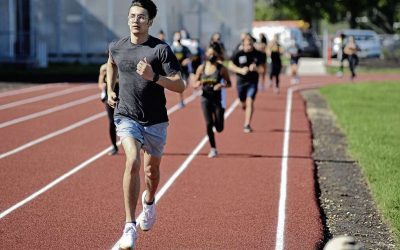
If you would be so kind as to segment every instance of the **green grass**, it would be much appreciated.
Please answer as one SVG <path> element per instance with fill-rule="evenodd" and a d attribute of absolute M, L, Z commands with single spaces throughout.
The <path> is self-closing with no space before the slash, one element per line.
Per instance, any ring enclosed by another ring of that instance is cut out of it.
<path fill-rule="evenodd" d="M 362 84 L 333 85 L 321 88 L 321 92 L 336 115 L 338 123 L 347 136 L 350 153 L 359 162 L 376 201 L 385 218 L 390 224 L 397 237 L 397 242 L 400 243 L 400 81 L 388 81 L 377 84 L 369 82 Z"/>
<path fill-rule="evenodd" d="M 400 73 L 400 68 L 398 67 L 389 68 L 387 67 L 375 67 L 377 68 L 371 67 L 370 67 L 361 66 L 357 67 L 357 73 L 386 73 L 391 74 L 396 73 Z M 339 67 L 337 66 L 328 66 L 326 67 L 328 74 L 334 75 L 339 71 Z M 344 67 L 344 73 L 350 73 L 350 71 L 348 67 Z"/>

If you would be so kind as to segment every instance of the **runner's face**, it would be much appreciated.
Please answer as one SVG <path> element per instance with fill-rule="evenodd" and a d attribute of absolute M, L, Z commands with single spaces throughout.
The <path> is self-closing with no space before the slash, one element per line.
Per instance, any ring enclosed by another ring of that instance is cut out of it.
<path fill-rule="evenodd" d="M 208 48 L 206 52 L 206 56 L 208 57 L 212 57 L 210 56 L 214 55 L 214 50 L 212 48 Z"/>
<path fill-rule="evenodd" d="M 243 43 L 243 51 L 246 52 L 251 52 L 253 50 L 253 46 L 251 42 L 249 40 L 245 39 Z"/>
<path fill-rule="evenodd" d="M 128 25 L 132 34 L 148 34 L 149 29 L 152 24 L 152 20 L 149 19 L 149 16 L 147 10 L 141 7 L 137 6 L 134 6 L 130 8 L 130 9 L 128 17 Z"/>

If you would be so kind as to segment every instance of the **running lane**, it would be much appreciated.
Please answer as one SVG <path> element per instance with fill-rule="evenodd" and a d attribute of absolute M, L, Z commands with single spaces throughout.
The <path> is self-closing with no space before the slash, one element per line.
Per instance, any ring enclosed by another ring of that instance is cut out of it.
<path fill-rule="evenodd" d="M 58 185 L 53 189 L 12 213 L 0 221 L 7 237 L 2 243 L 5 248 L 16 246 L 15 239 L 24 234 L 24 239 L 18 242 L 17 247 L 29 246 L 33 248 L 41 248 L 45 246 L 49 248 L 59 247 L 60 241 L 65 249 L 107 249 L 119 238 L 123 223 L 123 213 L 121 183 L 124 161 L 124 157 L 122 153 L 115 157 L 104 157 Z M 200 109 L 199 98 L 170 116 L 171 124 L 169 129 L 168 144 L 162 166 L 162 185 L 187 156 L 203 136 L 205 128 L 196 125 L 203 123 Z M 71 160 L 71 155 L 80 159 L 82 154 L 89 154 L 76 149 L 79 141 L 72 141 L 68 143 L 71 153 L 63 157 Z M 85 132 L 89 135 L 94 135 L 88 131 L 105 131 L 105 127 L 96 127 L 100 123 L 96 123 L 91 127 L 87 129 L 77 136 L 70 133 L 69 137 L 86 139 Z M 99 148 L 99 142 L 109 141 L 102 137 L 93 141 L 91 147 Z M 189 126 L 184 120 L 193 122 L 196 126 Z M 182 138 L 189 138 L 182 144 Z M 93 152 L 89 147 L 85 151 Z M 25 220 L 28 215 L 31 221 Z M 36 173 L 38 177 L 44 173 Z M 180 126 L 187 126 L 182 130 Z"/>
<path fill-rule="evenodd" d="M 278 218 L 283 139 L 285 131 L 286 90 L 275 96 L 269 90 L 258 94 L 253 125 L 255 132 L 247 135 L 242 132 L 243 111 L 237 108 L 227 120 L 225 132 L 216 136 L 220 157 L 211 160 L 206 157 L 209 148 L 207 144 L 172 185 L 158 203 L 158 220 L 153 230 L 146 233 L 139 232 L 138 249 L 275 249 Z M 0 249 L 14 249 L 29 247 L 35 249 L 63 248 L 68 249 L 109 249 L 119 239 L 123 224 L 123 209 L 121 183 L 124 159 L 121 152 L 117 157 L 102 157 L 77 173 L 22 207 L 0 220 Z M 292 104 L 288 164 L 288 178 L 284 233 L 284 249 L 314 249 L 321 239 L 322 235 L 319 213 L 316 207 L 314 188 L 313 165 L 311 158 L 311 132 L 306 118 L 304 103 L 298 94 L 294 92 Z M 38 151 L 24 156 L 27 160 L 26 168 L 37 168 L 19 182 L 19 174 L 25 170 L 21 167 L 13 177 L 8 170 L 0 175 L 1 181 L 11 178 L 18 183 L 7 191 L 7 199 L 20 200 L 12 195 L 30 194 L 49 181 L 107 147 L 109 140 L 105 132 L 107 120 L 104 118 L 65 137 L 61 137 Z M 167 148 L 163 159 L 161 187 L 177 169 L 204 137 L 205 129 L 198 99 L 171 115 Z M 58 159 L 65 162 L 54 172 L 41 157 L 55 147 L 63 149 L 66 154 L 57 154 Z M 303 77 L 301 86 L 308 84 L 325 84 L 329 82 L 344 82 L 334 77 Z M 396 76 L 360 76 L 357 80 L 374 79 L 396 79 Z M 229 92 L 229 105 L 234 100 L 235 92 L 233 88 Z M 41 181 L 40 185 L 30 186 L 29 179 Z M 171 98 L 178 101 L 178 95 L 173 93 Z M 0 205 L 5 194 L 0 192 Z M 288 78 L 283 77 L 282 83 L 288 82 Z M 89 140 L 90 144 L 80 145 Z M 17 157 L 14 166 L 19 164 Z M 31 187 L 23 189 L 26 184 Z M 46 176 L 48 171 L 52 176 Z"/>
<path fill-rule="evenodd" d="M 42 125 L 44 129 L 53 131 L 55 126 L 61 121 L 66 125 L 70 124 L 78 119 L 85 118 L 93 113 L 98 114 L 103 114 L 103 118 L 92 121 L 76 129 L 71 130 L 17 153 L 1 159 L 0 176 L 2 183 L 0 187 L 0 193 L 2 198 L 0 201 L 0 210 L 4 210 L 24 198 L 35 190 L 37 190 L 69 170 L 95 155 L 106 148 L 110 145 L 108 133 L 108 122 L 104 110 L 104 106 L 99 100 L 91 105 L 82 105 L 73 109 L 67 110 L 50 115 L 42 124 L 39 119 L 26 122 L 19 124 L 22 130 L 33 127 L 37 128 L 28 130 L 36 136 L 40 133 Z M 2 134 L 3 138 L 26 140 L 30 138 L 21 132 L 17 137 L 15 127 L 7 133 Z M 173 99 L 179 99 L 169 92 L 166 97 Z M 170 101 L 168 107 L 172 106 L 177 103 Z M 10 141 L 3 146 L 12 147 Z M 1 129 L 2 133 L 7 129 Z M 50 128 L 48 124 L 52 125 Z"/>

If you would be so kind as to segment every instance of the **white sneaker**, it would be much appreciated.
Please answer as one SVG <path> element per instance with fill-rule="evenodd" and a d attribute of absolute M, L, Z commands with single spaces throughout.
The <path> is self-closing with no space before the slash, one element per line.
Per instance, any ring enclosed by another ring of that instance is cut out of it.
<path fill-rule="evenodd" d="M 132 225 L 126 225 L 124 229 L 123 234 L 119 241 L 119 248 L 122 249 L 134 249 L 137 236 L 136 235 L 136 228 L 134 224 Z"/>
<path fill-rule="evenodd" d="M 151 205 L 147 205 L 145 199 L 147 191 L 145 190 L 142 195 L 142 202 L 143 210 L 142 214 L 139 219 L 139 224 L 141 228 L 143 231 L 147 231 L 151 229 L 155 222 L 156 218 L 156 213 L 155 202 Z"/>
<path fill-rule="evenodd" d="M 209 154 L 208 153 L 208 158 L 213 158 L 217 156 L 218 154 L 218 152 L 216 148 L 211 148 Z"/>
<path fill-rule="evenodd" d="M 251 129 L 250 125 L 245 125 L 243 130 L 245 134 L 246 133 L 250 133 L 253 132 L 252 127 Z"/>

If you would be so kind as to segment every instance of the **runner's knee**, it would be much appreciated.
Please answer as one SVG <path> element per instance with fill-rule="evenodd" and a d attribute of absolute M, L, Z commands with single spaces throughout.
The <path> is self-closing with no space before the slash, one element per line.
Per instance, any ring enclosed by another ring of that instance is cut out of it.
<path fill-rule="evenodd" d="M 224 125 L 223 124 L 219 124 L 215 126 L 217 132 L 219 133 L 223 131 L 224 127 Z"/>
<path fill-rule="evenodd" d="M 127 154 L 126 161 L 126 170 L 127 170 L 131 173 L 138 172 L 140 168 L 140 163 L 141 165 L 140 159 L 134 156 L 128 156 Z"/>

